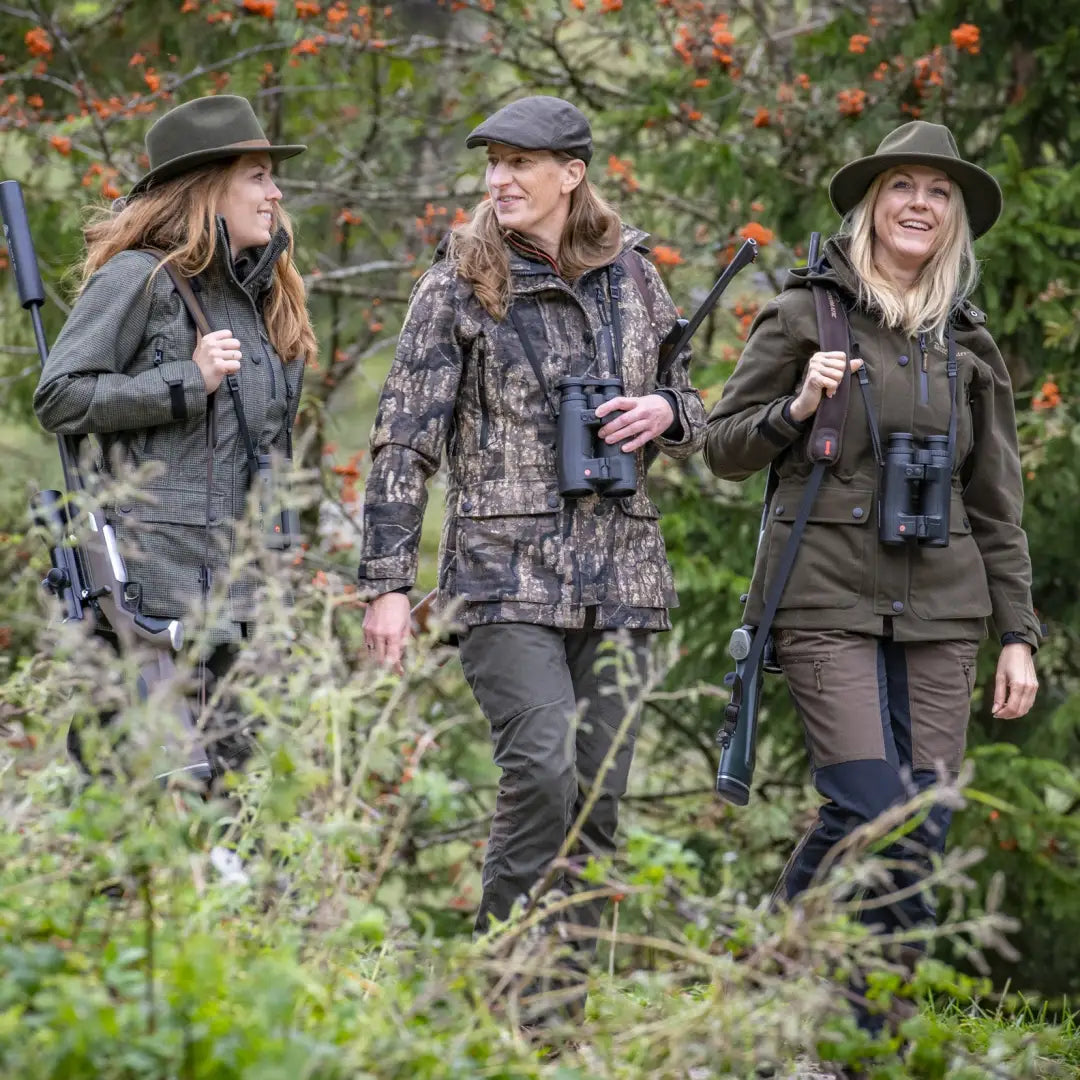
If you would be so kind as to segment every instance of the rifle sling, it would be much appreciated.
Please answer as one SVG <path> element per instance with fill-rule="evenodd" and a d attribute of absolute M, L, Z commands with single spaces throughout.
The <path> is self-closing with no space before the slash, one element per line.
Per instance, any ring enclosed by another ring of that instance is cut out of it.
<path fill-rule="evenodd" d="M 765 602 L 762 616 L 756 629 L 744 665 L 745 671 L 755 671 L 760 666 L 773 622 L 796 559 L 801 540 L 826 469 L 834 465 L 839 458 L 850 390 L 850 369 L 848 367 L 837 391 L 831 399 L 823 396 L 816 414 L 807 450 L 814 467 L 806 482 L 796 515 Z M 815 284 L 812 288 L 818 320 L 819 348 L 824 351 L 850 352 L 850 333 L 845 309 L 835 291 Z M 729 702 L 724 711 L 724 724 L 717 739 L 725 746 L 735 731 L 743 696 L 742 679 L 736 675 Z"/>
<path fill-rule="evenodd" d="M 203 308 L 189 280 L 178 272 L 171 262 L 165 262 L 162 267 L 168 275 L 200 334 L 204 336 L 212 332 L 211 326 Z M 254 483 L 258 468 L 258 457 L 256 447 L 248 426 L 240 392 L 239 380 L 235 374 L 228 374 L 225 380 L 236 414 L 238 425 L 248 461 L 251 482 Z M 208 400 L 208 409 L 213 408 L 213 394 Z"/>
<path fill-rule="evenodd" d="M 834 464 L 839 460 L 848 410 L 851 384 L 849 331 L 845 308 L 835 290 L 814 284 L 812 290 L 817 316 L 819 350 L 827 352 L 835 351 L 844 353 L 848 359 L 838 387 L 832 397 L 823 395 L 815 415 L 807 448 L 807 455 L 810 461 Z"/>

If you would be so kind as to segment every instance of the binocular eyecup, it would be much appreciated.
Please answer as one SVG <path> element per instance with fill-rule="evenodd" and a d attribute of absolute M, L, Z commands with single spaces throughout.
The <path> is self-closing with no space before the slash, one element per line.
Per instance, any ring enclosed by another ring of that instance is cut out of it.
<path fill-rule="evenodd" d="M 630 497 L 637 491 L 637 472 L 635 455 L 622 452 L 620 444 L 610 444 L 597 437 L 597 432 L 608 420 L 596 417 L 596 409 L 602 404 L 623 394 L 623 380 L 617 377 L 605 378 L 567 377 L 558 382 L 559 406 L 557 437 L 557 472 L 559 492 L 563 497 L 583 497 L 595 494 L 610 498 Z"/>

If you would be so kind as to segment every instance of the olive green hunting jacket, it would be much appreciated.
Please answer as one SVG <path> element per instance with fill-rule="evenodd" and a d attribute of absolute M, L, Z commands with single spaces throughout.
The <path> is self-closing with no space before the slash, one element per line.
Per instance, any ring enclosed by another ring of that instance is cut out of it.
<path fill-rule="evenodd" d="M 227 588 L 227 609 L 210 634 L 211 643 L 239 640 L 239 624 L 255 618 L 257 589 L 252 574 L 229 574 L 236 547 L 235 523 L 244 515 L 249 487 L 249 465 L 232 400 L 224 384 L 213 397 L 217 437 L 213 455 L 213 493 L 208 500 L 207 390 L 193 356 L 197 341 L 196 328 L 166 272 L 152 273 L 158 261 L 149 251 L 129 250 L 117 254 L 89 279 L 49 355 L 33 404 L 41 424 L 51 432 L 95 435 L 100 451 L 98 466 L 107 476 L 120 463 L 133 466 L 156 465 L 156 475 L 140 488 L 136 497 L 108 501 L 103 511 L 115 530 L 130 580 L 141 587 L 140 607 L 144 614 L 199 620 L 205 563 L 214 588 Z M 230 329 L 241 344 L 240 392 L 246 421 L 259 452 L 287 456 L 300 392 L 304 362 L 297 357 L 284 364 L 267 337 L 263 313 L 276 261 L 288 245 L 282 229 L 265 248 L 246 251 L 233 263 L 223 220 L 219 219 L 217 252 L 211 265 L 192 283 L 213 329 Z"/>
<path fill-rule="evenodd" d="M 1039 640 L 1039 623 L 1032 606 L 1030 558 L 1021 520 L 1023 493 L 1012 389 L 1007 369 L 978 309 L 964 301 L 954 315 L 958 384 L 958 419 L 948 547 L 882 545 L 878 539 L 879 468 L 875 460 L 863 397 L 853 380 L 842 452 L 837 465 L 826 472 L 775 620 L 776 627 L 848 630 L 878 635 L 889 632 L 899 641 L 979 639 L 991 618 L 998 633 L 1015 632 L 1034 647 Z M 849 310 L 851 336 L 865 362 L 873 408 L 884 446 L 891 432 L 911 432 L 918 438 L 949 431 L 950 399 L 946 347 L 927 335 L 909 338 L 901 331 L 883 328 L 875 315 L 855 306 L 855 276 L 842 241 L 833 238 L 825 245 L 826 267 L 816 278 L 807 268 L 790 272 L 783 292 L 759 312 L 739 361 L 709 419 L 705 457 L 714 474 L 738 481 L 773 463 L 779 480 L 759 546 L 745 620 L 756 625 L 812 467 L 805 456 L 810 425 L 785 420 L 784 407 L 794 399 L 811 355 L 819 348 L 812 279 L 834 287 Z"/>
<path fill-rule="evenodd" d="M 371 439 L 372 464 L 365 491 L 363 548 L 359 569 L 360 592 L 370 597 L 414 584 L 427 480 L 438 468 L 445 446 L 448 460 L 447 500 L 440 554 L 439 603 L 460 597 L 465 625 L 517 621 L 568 628 L 584 626 L 588 607 L 597 627 L 668 628 L 667 609 L 678 602 L 655 507 L 646 491 L 644 450 L 637 452 L 638 488 L 634 496 L 618 499 L 601 497 L 563 498 L 556 479 L 556 419 L 510 318 L 491 318 L 450 260 L 441 259 L 417 283 L 381 399 Z M 603 267 L 569 283 L 549 260 L 522 240 L 509 245 L 514 309 L 534 345 L 552 398 L 559 378 L 574 375 L 609 375 L 604 340 L 610 318 L 608 276 Z M 656 446 L 672 457 L 687 457 L 701 446 L 706 415 L 699 394 L 688 383 L 689 350 L 660 366 L 658 346 L 676 322 L 677 313 L 654 266 L 636 249 L 646 234 L 625 228 L 623 256 L 613 264 L 623 336 L 623 376 L 626 395 L 641 396 L 663 389 L 675 407 L 676 421 Z M 647 298 L 621 262 L 625 257 L 640 260 Z"/>

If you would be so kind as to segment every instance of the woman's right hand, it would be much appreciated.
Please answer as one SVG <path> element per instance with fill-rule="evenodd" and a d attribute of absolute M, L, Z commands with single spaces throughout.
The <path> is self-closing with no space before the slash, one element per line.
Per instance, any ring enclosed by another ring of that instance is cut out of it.
<path fill-rule="evenodd" d="M 823 394 L 831 398 L 838 388 L 848 361 L 845 353 L 838 351 L 817 351 L 810 359 L 800 391 L 789 407 L 790 417 L 797 422 L 802 422 L 812 416 L 819 407 Z M 863 359 L 856 357 L 850 361 L 850 369 L 853 373 L 863 366 Z"/>
<path fill-rule="evenodd" d="M 376 662 L 401 673 L 401 662 L 407 642 L 411 636 L 411 610 L 408 596 L 398 592 L 388 592 L 377 597 L 368 603 L 363 622 L 365 646 Z"/>
<path fill-rule="evenodd" d="M 202 374 L 208 394 L 214 393 L 226 375 L 238 372 L 241 367 L 241 344 L 233 335 L 232 330 L 226 329 L 212 332 L 201 337 L 192 358 Z"/>

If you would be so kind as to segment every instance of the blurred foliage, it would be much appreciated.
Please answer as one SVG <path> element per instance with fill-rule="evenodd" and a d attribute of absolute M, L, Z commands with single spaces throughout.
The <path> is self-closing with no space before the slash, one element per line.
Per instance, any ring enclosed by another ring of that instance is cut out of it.
<path fill-rule="evenodd" d="M 913 115 L 950 124 L 963 151 L 996 174 L 1006 195 L 1003 220 L 977 247 L 984 268 L 979 302 L 1014 377 L 1023 456 L 1035 602 L 1051 632 L 1039 654 L 1040 696 L 1028 720 L 1006 725 L 989 717 L 996 649 L 983 650 L 971 739 L 977 786 L 998 802 L 975 801 L 956 816 L 955 840 L 989 851 L 972 873 L 984 886 L 998 869 L 1006 881 L 1005 909 L 1021 917 L 1016 960 L 994 960 L 994 978 L 1049 995 L 1080 990 L 1080 964 L 1069 912 L 1078 885 L 1076 769 L 1080 762 L 1080 597 L 1073 582 L 1080 502 L 1075 394 L 1080 315 L 1075 267 L 1080 251 L 1080 34 L 1067 4 L 1038 0 L 1023 3 L 911 0 L 906 4 L 829 0 L 415 0 L 363 7 L 319 0 L 27 0 L 0 8 L 0 169 L 23 184 L 51 303 L 44 309 L 48 336 L 55 337 L 72 292 L 83 208 L 121 194 L 146 168 L 141 135 L 167 107 L 200 94 L 234 91 L 251 97 L 271 139 L 306 141 L 310 151 L 282 166 L 280 183 L 298 230 L 298 265 L 305 271 L 322 347 L 318 365 L 307 374 L 300 443 L 305 464 L 321 475 L 325 497 L 308 521 L 313 539 L 302 569 L 320 587 L 350 579 L 369 422 L 410 290 L 440 238 L 483 194 L 479 157 L 463 150 L 464 135 L 482 116 L 524 92 L 558 93 L 576 100 L 594 121 L 593 179 L 631 221 L 651 231 L 655 259 L 679 304 L 692 310 L 742 234 L 760 240 L 760 261 L 737 280 L 697 338 L 696 383 L 715 401 L 757 307 L 802 257 L 810 231 L 834 225 L 826 184 L 833 171 Z M 735 812 L 709 799 L 727 634 L 738 622 L 758 529 L 761 477 L 740 486 L 718 481 L 698 462 L 660 462 L 651 477 L 681 591 L 669 687 L 691 692 L 651 701 L 627 807 L 628 828 L 645 822 L 695 855 L 705 896 L 730 883 L 754 903 L 767 893 L 813 806 L 798 727 L 781 682 L 768 679 L 757 790 L 749 810 Z M 40 727 L 57 715 L 11 691 L 44 673 L 46 607 L 35 595 L 45 552 L 26 532 L 27 492 L 58 479 L 48 440 L 34 429 L 30 404 L 38 360 L 0 253 L 0 444 L 7 465 L 0 479 L 0 570 L 6 597 L 0 622 L 0 671 L 8 680 L 0 720 Z M 486 736 L 474 715 L 426 781 L 445 830 L 462 830 L 449 864 L 418 851 L 416 864 L 443 881 L 456 861 L 469 868 L 472 893 L 424 897 L 396 864 L 393 878 L 436 933 L 466 934 L 476 893 L 475 865 L 493 795 Z M 410 709 L 437 709 L 464 689 L 444 672 Z M 439 499 L 434 495 L 426 524 L 422 585 L 432 583 Z M 356 620 L 334 620 L 341 649 L 356 647 Z M 344 721 L 362 735 L 363 712 Z"/>

